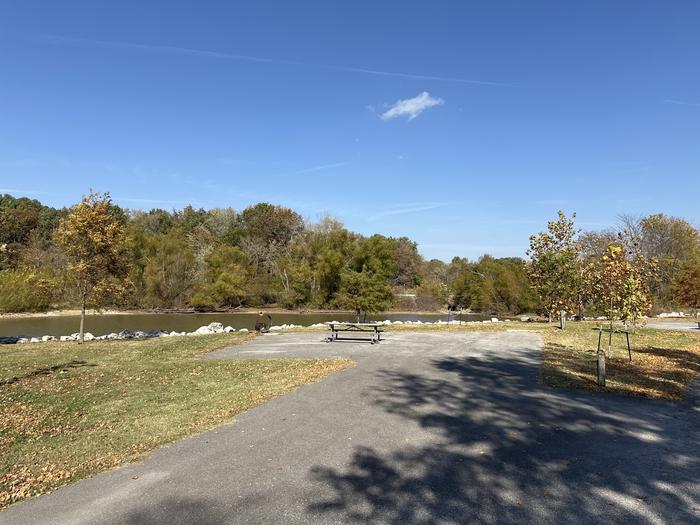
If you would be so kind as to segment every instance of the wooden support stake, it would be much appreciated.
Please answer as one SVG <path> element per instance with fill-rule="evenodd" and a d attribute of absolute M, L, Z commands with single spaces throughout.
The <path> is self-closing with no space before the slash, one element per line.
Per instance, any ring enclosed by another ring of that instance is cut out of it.
<path fill-rule="evenodd" d="M 602 387 L 605 387 L 606 381 L 606 369 L 605 352 L 599 350 L 597 353 L 597 384 Z"/>

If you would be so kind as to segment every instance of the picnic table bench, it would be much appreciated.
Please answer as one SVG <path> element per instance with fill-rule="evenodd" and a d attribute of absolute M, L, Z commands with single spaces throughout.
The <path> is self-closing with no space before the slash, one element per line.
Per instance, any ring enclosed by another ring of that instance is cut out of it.
<path fill-rule="evenodd" d="M 380 323 L 354 322 L 326 322 L 330 333 L 326 340 L 328 342 L 343 340 L 368 341 L 372 344 L 381 342 L 381 334 L 382 332 Z M 364 335 L 361 337 L 344 337 L 340 335 L 341 333 L 354 334 Z"/>

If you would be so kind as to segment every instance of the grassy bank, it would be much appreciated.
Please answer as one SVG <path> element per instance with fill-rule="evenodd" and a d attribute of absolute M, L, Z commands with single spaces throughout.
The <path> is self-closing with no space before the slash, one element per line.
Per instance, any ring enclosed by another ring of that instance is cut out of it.
<path fill-rule="evenodd" d="M 90 343 L 80 346 L 74 343 L 0 346 L 0 501 L 0 507 L 129 461 L 141 460 L 147 452 L 159 446 L 231 420 L 237 414 L 255 405 L 349 366 L 348 360 L 284 360 L 211 361 L 196 359 L 199 354 L 243 341 L 253 336 L 241 334 L 223 334 L 212 336 Z"/>
<path fill-rule="evenodd" d="M 597 386 L 595 379 L 596 367 L 595 359 L 598 337 L 595 323 L 568 323 L 566 331 L 550 328 L 542 331 L 544 342 L 542 381 L 549 386 L 612 392 L 661 399 L 677 400 L 682 398 L 686 387 L 700 374 L 700 335 L 692 332 L 665 330 L 641 329 L 630 335 L 632 351 L 632 362 L 628 361 L 627 346 L 622 334 L 613 335 L 613 357 L 606 363 L 607 377 L 605 390 Z"/>

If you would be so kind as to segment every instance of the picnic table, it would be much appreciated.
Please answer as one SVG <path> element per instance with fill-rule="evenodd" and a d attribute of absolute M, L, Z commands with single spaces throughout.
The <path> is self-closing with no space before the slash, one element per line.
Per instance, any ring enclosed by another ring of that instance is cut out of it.
<path fill-rule="evenodd" d="M 330 333 L 326 340 L 328 342 L 343 340 L 368 341 L 373 344 L 381 342 L 381 323 L 363 322 L 326 322 Z M 354 337 L 349 334 L 359 334 L 363 337 Z M 350 336 L 341 336 L 340 333 L 345 333 Z"/>

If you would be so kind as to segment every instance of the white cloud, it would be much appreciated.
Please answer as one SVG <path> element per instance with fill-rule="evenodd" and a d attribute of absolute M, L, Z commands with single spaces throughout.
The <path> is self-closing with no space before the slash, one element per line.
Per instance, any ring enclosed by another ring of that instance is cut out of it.
<path fill-rule="evenodd" d="M 408 99 L 399 100 L 394 104 L 384 113 L 380 116 L 384 121 L 403 116 L 408 116 L 408 120 L 412 120 L 418 116 L 427 109 L 432 107 L 444 104 L 444 99 L 432 97 L 428 92 L 424 91 L 415 97 Z"/>

